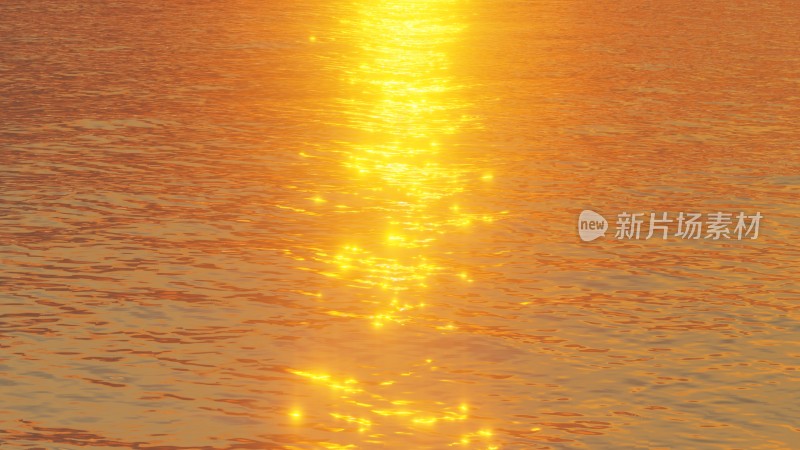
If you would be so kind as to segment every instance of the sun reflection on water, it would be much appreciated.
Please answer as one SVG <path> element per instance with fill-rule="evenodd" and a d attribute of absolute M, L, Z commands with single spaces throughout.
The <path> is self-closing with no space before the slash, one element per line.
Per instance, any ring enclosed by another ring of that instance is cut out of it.
<path fill-rule="evenodd" d="M 346 40 L 355 43 L 356 55 L 340 72 L 352 95 L 340 100 L 347 127 L 357 132 L 357 138 L 343 144 L 344 163 L 355 186 L 352 193 L 361 210 L 381 211 L 380 237 L 358 236 L 359 245 L 347 244 L 335 251 L 319 251 L 315 258 L 332 268 L 323 275 L 346 280 L 350 285 L 375 290 L 381 309 L 368 318 L 376 327 L 391 322 L 402 324 L 414 318 L 409 312 L 425 306 L 423 291 L 434 276 L 449 273 L 427 252 L 442 235 L 467 230 L 473 225 L 493 222 L 499 215 L 474 212 L 462 208 L 456 200 L 473 180 L 491 181 L 492 176 L 459 158 L 453 138 L 458 132 L 476 121 L 462 92 L 465 86 L 452 76 L 450 52 L 466 27 L 463 17 L 463 0 L 397 0 L 358 3 L 355 18 L 342 21 Z M 318 206 L 328 202 L 317 194 L 311 199 Z M 404 300 L 403 294 L 415 300 Z"/>
<path fill-rule="evenodd" d="M 377 329 L 414 323 L 428 303 L 426 289 L 442 276 L 460 284 L 474 281 L 465 271 L 449 269 L 447 259 L 435 246 L 446 234 L 465 232 L 473 225 L 492 222 L 502 215 L 468 211 L 462 199 L 471 183 L 492 181 L 493 174 L 472 165 L 459 155 L 457 133 L 477 124 L 463 93 L 466 86 L 452 75 L 451 51 L 466 26 L 463 17 L 463 0 L 388 0 L 358 2 L 354 18 L 342 21 L 342 40 L 352 42 L 357 51 L 342 63 L 343 86 L 349 95 L 339 101 L 346 126 L 357 137 L 341 143 L 341 159 L 351 183 L 351 204 L 337 204 L 338 212 L 347 211 L 351 221 L 369 220 L 369 234 L 351 236 L 336 250 L 318 250 L 313 258 L 325 268 L 318 273 L 341 282 L 349 288 L 370 293 L 368 302 L 375 305 L 371 314 L 350 310 L 329 310 L 331 316 L 366 319 Z M 291 369 L 290 373 L 314 385 L 326 387 L 337 399 L 337 409 L 328 414 L 338 424 L 336 428 L 368 435 L 370 442 L 380 442 L 384 437 L 381 425 L 401 426 L 397 434 L 410 434 L 442 425 L 469 421 L 471 408 L 465 403 L 450 404 L 432 399 L 413 398 L 413 388 L 403 382 L 435 369 L 427 359 L 421 366 L 390 379 L 359 380 L 312 370 Z M 449 446 L 496 449 L 491 429 L 471 430 L 465 425 L 452 435 L 459 437 Z M 335 211 L 326 196 L 311 193 L 309 209 L 318 208 L 319 213 Z M 433 324 L 435 332 L 448 333 L 458 329 L 444 320 Z M 416 380 L 426 385 L 437 380 Z"/>
<path fill-rule="evenodd" d="M 402 398 L 396 392 L 404 392 L 403 379 L 424 376 L 424 368 L 435 370 L 431 360 L 427 360 L 409 372 L 398 374 L 395 379 L 366 383 L 350 378 L 338 378 L 326 373 L 302 371 L 290 369 L 290 373 L 303 378 L 316 385 L 325 387 L 338 398 L 336 410 L 327 413 L 339 426 L 334 431 L 349 431 L 361 434 L 369 434 L 370 438 L 379 440 L 384 437 L 383 433 L 374 429 L 383 421 L 390 420 L 395 424 L 403 424 L 406 431 L 402 434 L 412 434 L 440 424 L 453 424 L 467 422 L 470 418 L 470 407 L 467 403 L 451 404 L 434 400 Z M 500 449 L 493 441 L 494 433 L 491 429 L 482 428 L 459 435 L 457 440 L 450 442 L 448 446 L 473 448 Z M 294 423 L 303 416 L 297 409 L 291 409 L 287 414 Z"/>

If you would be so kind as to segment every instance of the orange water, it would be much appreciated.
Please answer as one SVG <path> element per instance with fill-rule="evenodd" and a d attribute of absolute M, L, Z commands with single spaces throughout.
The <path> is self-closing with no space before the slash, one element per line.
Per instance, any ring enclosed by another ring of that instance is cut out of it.
<path fill-rule="evenodd" d="M 800 13 L 793 1 L 560 1 L 410 0 L 173 2 L 4 0 L 0 5 L 0 421 L 0 448 L 283 449 L 800 449 L 798 358 L 800 143 Z M 764 217 L 756 240 L 615 240 L 612 233 L 592 243 L 578 240 L 575 220 L 583 209 L 597 210 L 611 220 L 620 212 L 760 212 Z"/>

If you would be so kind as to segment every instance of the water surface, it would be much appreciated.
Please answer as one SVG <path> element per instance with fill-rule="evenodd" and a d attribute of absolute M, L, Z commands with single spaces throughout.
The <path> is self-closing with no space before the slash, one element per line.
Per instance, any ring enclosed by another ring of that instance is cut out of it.
<path fill-rule="evenodd" d="M 1 448 L 282 449 L 787 449 L 800 447 L 798 288 L 800 60 L 800 15 L 792 1 L 400 1 L 210 2 L 4 0 L 0 6 L 0 438 Z M 584 208 L 612 217 L 621 212 L 759 212 L 764 216 L 758 240 L 706 240 L 578 240 L 575 220 Z"/>

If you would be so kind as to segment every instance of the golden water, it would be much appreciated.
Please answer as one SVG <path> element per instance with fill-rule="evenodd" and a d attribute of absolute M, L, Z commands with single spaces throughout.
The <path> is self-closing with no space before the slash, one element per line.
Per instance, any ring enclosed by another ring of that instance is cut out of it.
<path fill-rule="evenodd" d="M 546 1 L 410 0 L 174 2 L 3 1 L 0 5 L 0 238 L 0 448 L 285 449 L 558 449 L 570 448 L 785 449 L 800 447 L 798 286 L 800 61 L 800 14 L 791 1 Z M 577 238 L 576 217 L 584 208 L 602 212 L 759 212 L 764 216 L 758 240 L 615 240 L 613 234 L 585 244 Z"/>

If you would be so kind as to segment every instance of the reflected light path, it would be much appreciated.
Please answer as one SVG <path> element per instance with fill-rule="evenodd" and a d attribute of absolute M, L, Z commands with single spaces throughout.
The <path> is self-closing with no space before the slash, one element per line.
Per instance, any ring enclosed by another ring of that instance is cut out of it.
<path fill-rule="evenodd" d="M 478 125 L 462 92 L 465 87 L 452 76 L 450 51 L 466 27 L 462 15 L 463 2 L 455 0 L 360 1 L 354 19 L 342 21 L 344 39 L 352 43 L 358 54 L 347 60 L 340 72 L 349 95 L 340 101 L 344 123 L 358 137 L 341 144 L 342 162 L 351 181 L 352 205 L 337 205 L 350 213 L 341 220 L 350 223 L 368 223 L 367 231 L 348 237 L 338 250 L 318 251 L 315 257 L 326 269 L 318 272 L 364 294 L 374 306 L 371 314 L 349 310 L 330 311 L 330 315 L 363 319 L 384 333 L 386 324 L 431 326 L 415 313 L 426 306 L 426 289 L 436 276 L 449 277 L 455 282 L 472 283 L 468 274 L 446 268 L 446 259 L 434 248 L 441 235 L 464 231 L 473 224 L 493 222 L 498 215 L 466 212 L 459 204 L 458 196 L 467 193 L 468 183 L 491 181 L 492 176 L 471 165 L 458 155 L 456 138 L 461 129 Z M 362 380 L 306 369 L 290 369 L 290 373 L 313 385 L 326 387 L 337 399 L 338 410 L 329 412 L 330 418 L 347 431 L 369 434 L 367 442 L 384 443 L 380 425 L 391 421 L 397 435 L 412 435 L 419 426 L 430 432 L 436 425 L 469 421 L 471 411 L 466 403 L 450 404 L 432 399 L 408 398 L 416 383 L 431 384 L 436 368 L 430 358 L 389 379 Z M 449 434 L 449 447 L 498 449 L 491 430 L 464 425 Z M 318 194 L 310 200 L 321 208 L 330 207 L 326 198 Z M 328 448 L 359 448 L 353 445 L 327 443 Z M 433 324 L 437 332 L 453 329 L 452 325 Z M 302 421 L 299 410 L 291 410 L 289 416 Z"/>
<path fill-rule="evenodd" d="M 448 52 L 465 27 L 459 13 L 462 2 L 450 0 L 360 2 L 356 19 L 344 22 L 347 38 L 356 43 L 360 53 L 357 60 L 343 70 L 344 81 L 353 88 L 354 95 L 341 101 L 347 125 L 358 132 L 359 140 L 343 143 L 345 164 L 357 185 L 353 194 L 363 210 L 381 211 L 382 230 L 374 236 L 357 236 L 365 245 L 346 244 L 335 252 L 319 252 L 318 258 L 332 267 L 325 275 L 346 280 L 357 287 L 377 289 L 376 298 L 383 298 L 384 309 L 370 318 L 376 327 L 388 321 L 403 323 L 412 318 L 407 312 L 426 306 L 421 295 L 402 294 L 426 288 L 431 276 L 447 272 L 431 261 L 426 252 L 440 236 L 480 222 L 493 222 L 493 215 L 464 212 L 454 199 L 465 190 L 465 181 L 477 177 L 489 182 L 490 176 L 477 174 L 477 169 L 459 161 L 458 155 L 446 144 L 460 130 L 476 121 L 465 112 L 470 105 L 458 95 L 464 87 L 450 76 L 451 63 Z"/>

